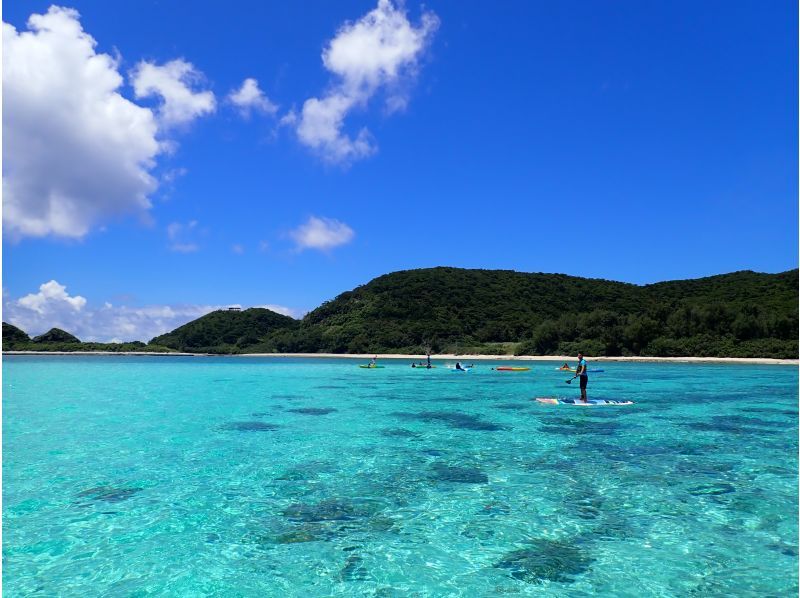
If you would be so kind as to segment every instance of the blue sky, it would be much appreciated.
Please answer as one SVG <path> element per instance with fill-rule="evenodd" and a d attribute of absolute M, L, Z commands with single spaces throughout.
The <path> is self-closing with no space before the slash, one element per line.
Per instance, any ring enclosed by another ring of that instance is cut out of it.
<path fill-rule="evenodd" d="M 564 273 L 642 283 L 744 270 L 775 272 L 797 267 L 797 5 L 790 2 L 563 2 L 379 4 L 375 2 L 227 3 L 115 2 L 71 2 L 27 35 L 29 15 L 48 13 L 47 2 L 17 2 L 4 7 L 4 53 L 4 221 L 3 262 L 4 318 L 35 332 L 60 324 L 87 338 L 142 339 L 218 305 L 273 305 L 295 315 L 385 272 L 440 265 Z M 248 78 L 257 80 L 256 92 L 230 99 Z M 86 34 L 97 42 L 87 56 Z"/>

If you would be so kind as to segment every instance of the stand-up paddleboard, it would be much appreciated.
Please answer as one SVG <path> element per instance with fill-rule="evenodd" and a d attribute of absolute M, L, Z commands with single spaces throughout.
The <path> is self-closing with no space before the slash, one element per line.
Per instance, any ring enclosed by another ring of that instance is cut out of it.
<path fill-rule="evenodd" d="M 416 365 L 412 366 L 412 369 L 434 369 L 438 366 L 433 365 L 429 366 L 423 365 Z"/>
<path fill-rule="evenodd" d="M 528 367 L 517 367 L 505 366 L 502 366 L 495 368 L 498 371 L 528 371 L 531 369 Z"/>
<path fill-rule="evenodd" d="M 579 406 L 587 407 L 596 406 L 616 406 L 631 405 L 635 403 L 631 401 L 603 399 L 591 399 L 584 403 L 584 402 L 579 399 L 538 398 L 536 399 L 537 402 L 545 404 Z"/>
<path fill-rule="evenodd" d="M 367 369 L 380 369 L 385 367 L 386 366 L 378 365 L 360 365 L 357 367 Z"/>

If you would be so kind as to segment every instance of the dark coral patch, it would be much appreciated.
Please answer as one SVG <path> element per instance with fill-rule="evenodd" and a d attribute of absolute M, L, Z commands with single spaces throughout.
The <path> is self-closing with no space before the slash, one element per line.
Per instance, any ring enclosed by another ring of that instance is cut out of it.
<path fill-rule="evenodd" d="M 411 419 L 432 422 L 438 421 L 443 422 L 452 428 L 473 430 L 480 431 L 497 431 L 510 429 L 508 427 L 482 420 L 478 417 L 472 415 L 456 412 L 438 411 L 434 412 L 406 413 L 403 412 L 391 414 L 405 419 Z"/>
<path fill-rule="evenodd" d="M 606 436 L 615 435 L 620 426 L 616 425 L 610 425 L 607 423 L 588 423 L 584 426 L 556 425 L 545 425 L 540 428 L 540 431 L 551 434 L 556 434 L 568 436 L 577 435 L 595 435 Z"/>
<path fill-rule="evenodd" d="M 353 553 L 348 556 L 342 569 L 340 572 L 340 578 L 344 581 L 356 581 L 368 579 L 368 575 L 363 563 L 363 558 L 358 555 Z"/>
<path fill-rule="evenodd" d="M 253 417 L 264 417 L 270 414 L 266 412 L 255 412 L 250 414 Z"/>
<path fill-rule="evenodd" d="M 409 438 L 418 438 L 420 435 L 412 431 L 402 428 L 390 428 L 381 430 L 381 435 L 388 437 Z"/>
<path fill-rule="evenodd" d="M 438 449 L 423 449 L 420 453 L 430 456 L 442 456 L 446 454 L 446 452 L 442 450 Z"/>
<path fill-rule="evenodd" d="M 286 411 L 307 415 L 324 415 L 338 411 L 334 408 L 296 408 L 294 409 L 289 409 Z"/>
<path fill-rule="evenodd" d="M 101 501 L 113 503 L 120 502 L 129 498 L 144 489 L 138 487 L 130 488 L 122 487 L 120 488 L 108 486 L 101 486 L 88 489 L 81 492 L 77 496 L 88 501 Z"/>
<path fill-rule="evenodd" d="M 299 529 L 301 530 L 294 530 L 276 535 L 273 541 L 277 544 L 290 544 L 312 542 L 320 539 L 313 533 L 307 530 Z"/>
<path fill-rule="evenodd" d="M 693 430 L 726 433 L 737 435 L 774 435 L 780 433 L 774 430 L 752 427 L 731 422 L 719 421 L 713 423 L 705 422 L 695 422 L 683 424 L 683 426 Z"/>
<path fill-rule="evenodd" d="M 737 415 L 732 415 L 730 416 L 713 416 L 712 419 L 715 423 L 730 424 L 746 426 L 753 426 L 775 428 L 792 428 L 796 427 L 796 423 L 783 421 L 769 420 L 760 418 Z"/>
<path fill-rule="evenodd" d="M 503 404 L 499 404 L 495 406 L 499 409 L 508 410 L 517 410 L 521 411 L 526 410 L 531 406 L 529 404 L 519 403 L 505 403 Z"/>
<path fill-rule="evenodd" d="M 259 432 L 276 430 L 281 427 L 277 425 L 268 423 L 260 422 L 244 421 L 246 422 L 231 422 L 222 426 L 222 430 L 241 431 L 255 431 Z"/>
<path fill-rule="evenodd" d="M 487 474 L 477 468 L 467 467 L 454 467 L 438 463 L 433 466 L 434 475 L 434 479 L 438 481 L 473 484 L 484 484 L 488 483 L 488 478 Z"/>
<path fill-rule="evenodd" d="M 688 490 L 689 494 L 696 496 L 718 496 L 735 492 L 736 488 L 733 484 L 725 482 L 716 482 L 714 483 L 704 484 L 693 487 Z"/>
<path fill-rule="evenodd" d="M 283 515 L 291 520 L 309 523 L 328 521 L 346 521 L 368 517 L 376 512 L 375 505 L 368 501 L 350 501 L 339 499 L 328 499 L 313 505 L 297 503 L 291 505 L 284 510 Z"/>
<path fill-rule="evenodd" d="M 740 411 L 746 412 L 766 414 L 776 414 L 785 415 L 796 418 L 798 417 L 798 410 L 764 407 L 748 407 L 746 408 L 741 408 Z"/>
<path fill-rule="evenodd" d="M 532 542 L 528 548 L 517 550 L 507 554 L 495 567 L 508 570 L 513 578 L 529 583 L 539 584 L 545 581 L 565 583 L 572 583 L 575 577 L 586 572 L 593 561 L 582 553 L 576 545 L 567 542 L 545 539 L 539 539 Z"/>

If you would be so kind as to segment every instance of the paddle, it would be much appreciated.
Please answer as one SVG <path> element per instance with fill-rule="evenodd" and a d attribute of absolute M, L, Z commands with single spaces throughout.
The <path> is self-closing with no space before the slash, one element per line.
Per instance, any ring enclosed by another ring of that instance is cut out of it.
<path fill-rule="evenodd" d="M 572 381 L 576 378 L 578 377 L 576 376 L 574 376 L 574 377 L 565 381 L 565 383 L 570 384 L 571 384 Z"/>

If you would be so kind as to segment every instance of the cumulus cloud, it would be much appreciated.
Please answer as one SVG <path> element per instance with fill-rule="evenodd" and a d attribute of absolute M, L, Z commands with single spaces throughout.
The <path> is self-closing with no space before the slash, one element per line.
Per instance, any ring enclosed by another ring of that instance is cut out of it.
<path fill-rule="evenodd" d="M 76 10 L 53 6 L 44 14 L 33 14 L 27 22 L 29 31 L 19 32 L 11 25 L 3 23 L 3 217 L 4 229 L 11 239 L 52 235 L 80 239 L 99 221 L 126 214 L 144 215 L 150 207 L 149 196 L 158 184 L 150 172 L 164 147 L 156 137 L 158 126 L 152 112 L 124 98 L 118 91 L 123 82 L 116 58 L 95 52 L 96 41 L 82 29 Z"/>
<path fill-rule="evenodd" d="M 167 235 L 169 242 L 169 248 L 173 251 L 181 253 L 191 253 L 199 250 L 199 245 L 193 240 L 193 236 L 198 224 L 196 220 L 192 220 L 187 223 L 174 222 L 169 224 L 166 228 Z"/>
<path fill-rule="evenodd" d="M 84 297 L 70 296 L 65 287 L 54 280 L 41 285 L 39 292 L 15 300 L 3 292 L 3 320 L 20 328 L 32 336 L 41 334 L 53 327 L 61 328 L 75 335 L 82 340 L 99 342 L 148 341 L 154 337 L 170 331 L 188 322 L 220 308 L 224 309 L 233 305 L 154 305 L 141 307 L 117 306 L 107 302 L 100 306 L 91 306 Z M 303 315 L 305 311 L 274 304 L 266 304 L 260 306 L 282 314 L 297 318 Z"/>
<path fill-rule="evenodd" d="M 308 221 L 289 233 L 291 238 L 295 241 L 298 250 L 308 249 L 329 250 L 335 247 L 349 243 L 354 237 L 355 233 L 347 224 L 334 219 L 311 216 Z"/>
<path fill-rule="evenodd" d="M 154 63 L 143 61 L 138 64 L 130 76 L 136 97 L 141 98 L 160 96 L 162 100 L 158 112 L 161 123 L 167 127 L 189 123 L 199 117 L 214 112 L 216 105 L 215 95 L 210 91 L 198 91 L 192 88 L 203 81 L 203 75 L 192 64 L 181 59 L 176 59 L 159 66 Z"/>
<path fill-rule="evenodd" d="M 345 23 L 323 51 L 322 58 L 324 66 L 337 77 L 337 82 L 323 98 L 310 98 L 304 104 L 297 123 L 297 135 L 302 144 L 314 149 L 325 161 L 344 164 L 370 155 L 377 150 L 366 129 L 361 129 L 354 138 L 343 132 L 344 119 L 355 107 L 364 107 L 380 88 L 387 91 L 386 105 L 389 112 L 403 109 L 407 103 L 406 82 L 414 77 L 421 56 L 439 25 L 439 18 L 432 12 L 423 13 L 419 25 L 413 27 L 402 8 L 394 6 L 391 0 L 379 0 L 377 7 L 354 23 Z"/>
<path fill-rule="evenodd" d="M 77 296 L 71 297 L 66 291 L 66 287 L 59 284 L 55 279 L 41 285 L 38 293 L 33 294 L 29 294 L 19 299 L 16 303 L 20 306 L 33 311 L 39 314 L 44 314 L 48 306 L 57 305 L 69 310 L 79 313 L 86 304 L 86 299 L 81 296 Z"/>
<path fill-rule="evenodd" d="M 259 87 L 256 79 L 252 78 L 246 78 L 239 89 L 231 92 L 228 97 L 229 101 L 236 106 L 243 117 L 249 117 L 251 112 L 255 111 L 263 113 L 267 115 L 273 115 L 278 111 L 278 106 L 271 101 Z"/>

